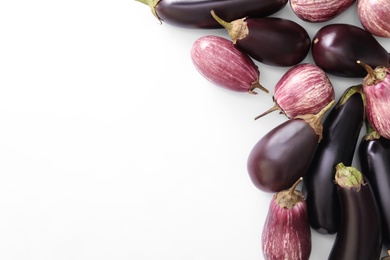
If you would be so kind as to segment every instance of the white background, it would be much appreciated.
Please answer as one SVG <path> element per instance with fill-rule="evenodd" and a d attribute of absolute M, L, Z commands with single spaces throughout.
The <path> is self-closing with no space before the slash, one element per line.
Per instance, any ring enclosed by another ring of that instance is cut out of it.
<path fill-rule="evenodd" d="M 196 71 L 191 62 L 190 50 L 194 41 L 203 35 L 212 34 L 229 38 L 225 30 L 190 30 L 159 23 L 150 11 L 149 7 L 133 0 L 73 0 L 63 1 L 41 0 L 34 1 L 16 0 L 0 2 L 0 260 L 18 259 L 41 260 L 51 259 L 212 260 L 262 260 L 260 237 L 272 194 L 258 191 L 251 182 L 246 171 L 246 162 L 249 151 L 263 135 L 287 118 L 275 112 L 255 122 L 254 117 L 273 105 L 270 94 L 261 93 L 256 96 L 228 91 L 211 84 Z M 322 236 L 313 231 L 312 259 L 323 260 L 328 256 L 335 236 Z M 261 72 L 261 83 L 272 92 L 275 84 L 287 69 L 268 66 L 257 63 Z M 312 24 L 297 20 L 288 5 L 274 16 L 293 19 L 305 27 L 311 36 L 326 23 Z M 360 79 L 347 79 L 330 76 L 338 97 L 347 86 L 360 83 Z M 331 22 L 345 22 L 359 25 L 355 5 Z M 377 39 L 390 51 L 390 39 Z M 310 54 L 303 62 L 312 62 Z"/>

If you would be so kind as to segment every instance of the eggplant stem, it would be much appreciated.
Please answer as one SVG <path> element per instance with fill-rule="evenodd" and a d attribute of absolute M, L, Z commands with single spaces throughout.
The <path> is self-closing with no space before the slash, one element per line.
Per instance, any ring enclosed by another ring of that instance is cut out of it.
<path fill-rule="evenodd" d="M 303 177 L 300 177 L 293 185 L 289 190 L 288 194 L 291 195 L 293 195 L 294 191 L 295 193 L 296 188 L 298 185 L 303 179 Z"/>
<path fill-rule="evenodd" d="M 255 117 L 254 120 L 256 120 L 274 111 L 279 110 L 281 109 L 279 107 L 275 102 L 274 106 L 269 109 L 261 114 Z"/>
<path fill-rule="evenodd" d="M 375 73 L 373 68 L 367 64 L 359 60 L 357 60 L 357 63 L 363 67 L 371 77 L 375 77 Z"/>
<path fill-rule="evenodd" d="M 210 10 L 212 11 L 210 12 L 213 18 L 222 26 L 229 31 L 230 30 L 232 29 L 232 24 L 229 22 L 224 21 L 224 20 L 215 14 L 214 10 Z"/>
<path fill-rule="evenodd" d="M 269 93 L 268 89 L 267 89 L 261 85 L 258 81 L 258 80 L 254 82 L 253 82 L 251 87 L 248 91 L 249 94 L 259 94 L 255 91 L 253 90 L 256 88 L 258 88 L 263 91 L 267 93 Z"/>

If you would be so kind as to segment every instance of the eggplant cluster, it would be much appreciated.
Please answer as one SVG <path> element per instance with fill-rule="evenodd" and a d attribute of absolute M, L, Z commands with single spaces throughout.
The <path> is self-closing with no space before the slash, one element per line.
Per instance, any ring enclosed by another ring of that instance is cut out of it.
<path fill-rule="evenodd" d="M 226 0 L 222 1 L 212 0 L 137 0 L 148 5 L 160 22 L 184 28 L 226 29 L 229 37 L 206 35 L 194 42 L 191 51 L 192 61 L 197 71 L 210 82 L 228 90 L 257 94 L 256 87 L 269 94 L 269 90 L 260 84 L 260 69 L 254 62 L 272 66 L 285 67 L 286 71 L 274 88 L 272 99 L 274 106 L 254 119 L 258 119 L 276 110 L 286 116 L 286 120 L 260 138 L 249 153 L 246 168 L 253 185 L 261 191 L 275 193 L 270 205 L 262 236 L 262 248 L 265 259 L 285 259 L 302 260 L 309 259 L 311 252 L 311 229 L 323 234 L 337 234 L 328 259 L 379 259 L 382 247 L 390 248 L 390 208 L 388 202 L 390 195 L 390 54 L 378 41 L 376 37 L 390 38 L 390 1 L 346 0 Z M 345 11 L 357 2 L 357 15 L 363 28 L 351 24 L 339 23 L 323 25 L 311 39 L 305 28 L 291 20 L 269 16 L 285 7 L 288 1 L 293 12 L 303 21 L 315 23 L 329 21 Z M 347 87 L 336 103 L 334 87 L 328 76 L 362 79 L 359 85 Z M 360 163 L 360 170 L 352 165 L 356 152 Z M 314 64 L 302 62 L 310 53 Z M 359 141 L 364 124 L 367 128 L 364 137 Z M 297 190 L 297 185 L 302 182 L 302 191 Z"/>

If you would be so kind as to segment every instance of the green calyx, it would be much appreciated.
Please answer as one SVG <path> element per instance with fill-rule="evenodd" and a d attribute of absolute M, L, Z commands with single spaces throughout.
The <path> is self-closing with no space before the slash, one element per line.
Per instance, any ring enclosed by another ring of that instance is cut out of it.
<path fill-rule="evenodd" d="M 140 2 L 149 6 L 153 14 L 160 22 L 160 24 L 162 20 L 161 19 L 158 15 L 156 11 L 156 7 L 160 0 L 135 0 L 139 2 Z"/>
<path fill-rule="evenodd" d="M 366 185 L 366 184 L 363 179 L 363 175 L 359 170 L 354 167 L 350 166 L 346 166 L 341 162 L 336 166 L 335 183 L 339 185 L 340 187 L 348 189 L 354 188 L 358 191 L 360 190 L 362 185 Z"/>
<path fill-rule="evenodd" d="M 383 81 L 385 78 L 387 74 L 387 68 L 382 66 L 379 66 L 374 69 L 367 64 L 362 61 L 358 60 L 357 63 L 363 67 L 367 72 L 368 73 L 366 77 L 363 79 L 363 83 L 365 86 L 369 86 L 377 84 Z"/>

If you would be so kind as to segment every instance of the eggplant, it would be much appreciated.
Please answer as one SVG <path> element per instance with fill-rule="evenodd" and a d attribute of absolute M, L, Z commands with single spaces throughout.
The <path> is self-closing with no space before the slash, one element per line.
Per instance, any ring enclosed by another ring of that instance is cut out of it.
<path fill-rule="evenodd" d="M 338 23 L 340 24 L 329 24 L 319 29 L 313 38 L 312 43 L 312 54 L 314 62 L 326 72 L 337 76 L 355 78 L 364 77 L 367 73 L 364 68 L 356 63 L 359 59 L 374 68 L 378 66 L 390 67 L 389 56 L 388 52 L 375 38 L 371 33 L 355 25 Z"/>
<path fill-rule="evenodd" d="M 335 171 L 335 166 L 339 163 L 351 164 L 365 116 L 365 111 L 361 85 L 350 87 L 345 91 L 334 108 L 330 112 L 323 124 L 323 138 L 317 149 L 309 167 L 305 174 L 302 190 L 306 198 L 308 206 L 309 221 L 312 228 L 322 234 L 333 234 L 337 232 L 340 223 L 338 223 L 340 211 L 336 187 L 333 182 Z"/>
<path fill-rule="evenodd" d="M 359 144 L 358 157 L 362 171 L 364 172 L 372 187 L 381 213 L 382 219 L 383 241 L 383 245 L 390 250 L 390 208 L 387 200 L 390 198 L 390 140 L 378 135 L 377 133 L 368 122 L 366 122 L 367 130 L 367 134 L 363 136 Z"/>
<path fill-rule="evenodd" d="M 223 19 L 215 9 L 210 12 L 218 22 L 226 28 L 234 44 L 248 54 L 254 59 L 264 64 L 284 67 L 296 65 L 302 61 L 306 57 L 310 50 L 311 40 L 306 29 L 294 21 L 287 19 L 272 17 L 252 18 L 246 17 L 229 22 Z"/>
<path fill-rule="evenodd" d="M 342 162 L 335 167 L 337 168 L 335 178 L 341 209 L 340 229 L 337 234 L 329 256 L 328 260 L 377 260 L 380 258 L 382 245 L 382 237 L 380 211 L 371 186 L 368 180 L 360 171 L 353 167 L 346 167 Z"/>
<path fill-rule="evenodd" d="M 199 28 L 208 29 L 223 28 L 211 15 L 209 11 L 213 10 L 217 11 L 222 17 L 228 21 L 231 21 L 243 17 L 264 17 L 275 13 L 285 7 L 288 1 L 289 0 L 136 0 L 142 3 L 149 5 L 154 16 L 162 22 L 175 26 L 187 28 Z"/>
<path fill-rule="evenodd" d="M 322 109 L 318 114 L 314 115 L 310 114 L 295 117 L 284 122 L 277 126 L 261 138 L 255 145 L 250 152 L 247 162 L 247 170 L 253 184 L 260 190 L 267 192 L 278 192 L 291 187 L 298 178 L 302 177 L 306 170 L 322 137 L 322 118 L 326 111 L 335 103 L 333 99 L 329 104 Z"/>

